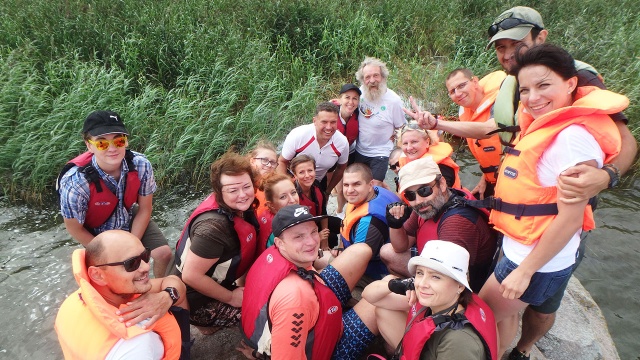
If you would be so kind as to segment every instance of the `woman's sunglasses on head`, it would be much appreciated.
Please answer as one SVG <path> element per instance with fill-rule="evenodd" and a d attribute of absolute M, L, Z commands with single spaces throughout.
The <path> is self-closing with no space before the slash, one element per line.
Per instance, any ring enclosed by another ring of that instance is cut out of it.
<path fill-rule="evenodd" d="M 97 265 L 95 265 L 96 267 L 107 266 L 116 266 L 123 265 L 126 272 L 131 272 L 135 271 L 140 267 L 141 261 L 148 263 L 150 259 L 150 249 L 145 247 L 145 250 L 139 255 L 125 260 L 120 262 L 109 263 Z"/>

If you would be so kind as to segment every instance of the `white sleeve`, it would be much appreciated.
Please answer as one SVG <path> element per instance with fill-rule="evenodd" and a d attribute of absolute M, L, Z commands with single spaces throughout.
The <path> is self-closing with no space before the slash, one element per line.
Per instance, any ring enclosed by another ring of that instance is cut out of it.
<path fill-rule="evenodd" d="M 296 156 L 295 152 L 296 148 L 294 131 L 297 129 L 293 129 L 286 137 L 282 147 L 281 155 L 285 160 L 290 161 Z"/>
<path fill-rule="evenodd" d="M 598 167 L 602 167 L 604 159 L 604 154 L 595 138 L 581 125 L 571 125 L 560 132 L 549 146 L 543 153 L 537 167 L 537 172 L 541 185 L 546 186 L 555 186 L 560 173 L 570 167 L 582 162 L 593 160 L 597 161 Z"/>
<path fill-rule="evenodd" d="M 164 354 L 164 347 L 160 337 L 157 333 L 152 331 L 136 336 L 128 340 L 121 339 L 114 345 L 105 358 L 105 360 L 161 360 Z"/>

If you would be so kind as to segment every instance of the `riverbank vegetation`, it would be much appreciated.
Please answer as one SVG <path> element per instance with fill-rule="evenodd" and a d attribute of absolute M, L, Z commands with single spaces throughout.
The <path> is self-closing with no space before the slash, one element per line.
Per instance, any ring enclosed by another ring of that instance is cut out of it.
<path fill-rule="evenodd" d="M 208 164 L 232 145 L 240 149 L 263 137 L 279 142 L 293 126 L 310 121 L 316 103 L 336 96 L 341 83 L 355 81 L 354 73 L 365 55 L 379 57 L 388 63 L 391 71 L 389 86 L 405 97 L 411 94 L 430 103 L 439 113 L 455 114 L 442 85 L 445 73 L 454 68 L 465 65 L 481 75 L 500 67 L 492 51 L 486 51 L 486 30 L 498 13 L 521 2 L 489 0 L 429 0 L 347 2 L 334 0 L 270 1 L 226 0 L 154 1 L 4 0 L 0 5 L 0 168 L 0 187 L 5 194 L 38 202 L 48 197 L 58 171 L 67 160 L 84 150 L 79 133 L 85 116 L 94 109 L 110 109 L 121 113 L 132 135 L 130 148 L 146 153 L 153 164 L 162 190 L 183 184 L 207 186 Z M 578 4 L 569 0 L 528 1 L 528 5 L 540 10 L 550 34 L 548 41 L 566 47 L 574 56 L 595 66 L 604 75 L 607 86 L 630 97 L 632 106 L 626 111 L 635 135 L 638 131 L 640 88 L 640 16 L 635 1 L 613 0 L 586 0 Z"/>

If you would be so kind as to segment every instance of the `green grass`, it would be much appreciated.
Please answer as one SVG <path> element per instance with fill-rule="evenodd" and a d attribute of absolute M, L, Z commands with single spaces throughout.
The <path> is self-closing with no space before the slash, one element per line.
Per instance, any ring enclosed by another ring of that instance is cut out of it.
<path fill-rule="evenodd" d="M 501 11 L 521 3 L 483 0 L 423 0 L 358 2 L 291 0 L 257 2 L 244 0 L 203 1 L 84 1 L 4 0 L 0 5 L 0 138 L 0 189 L 13 197 L 39 202 L 51 195 L 50 189 L 61 165 L 84 148 L 79 135 L 85 115 L 96 109 L 111 109 L 120 113 L 132 133 L 131 148 L 145 153 L 153 163 L 162 190 L 180 184 L 207 185 L 208 165 L 231 146 L 241 149 L 264 136 L 278 143 L 294 125 L 310 121 L 316 103 L 335 96 L 342 83 L 355 81 L 354 73 L 365 54 L 386 60 L 392 72 L 389 86 L 405 97 L 413 95 L 443 114 L 456 113 L 443 88 L 443 76 L 455 67 L 466 66 L 481 75 L 500 68 L 493 53 L 484 49 L 486 28 Z M 640 14 L 635 1 L 586 0 L 578 5 L 568 0 L 527 2 L 540 11 L 550 32 L 548 41 L 566 47 L 574 56 L 595 66 L 605 77 L 608 86 L 632 99 L 627 113 L 634 133 L 638 134 L 640 87 Z"/>

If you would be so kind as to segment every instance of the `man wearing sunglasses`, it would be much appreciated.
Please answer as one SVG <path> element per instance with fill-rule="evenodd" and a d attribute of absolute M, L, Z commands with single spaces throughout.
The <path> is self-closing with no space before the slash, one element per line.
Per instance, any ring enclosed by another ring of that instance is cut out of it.
<path fill-rule="evenodd" d="M 302 125 L 292 130 L 286 137 L 278 160 L 279 164 L 276 170 L 286 174 L 292 159 L 299 154 L 311 155 L 316 161 L 316 179 L 320 182 L 322 191 L 326 194 L 330 194 L 333 189 L 341 180 L 349 158 L 349 143 L 346 137 L 337 129 L 339 118 L 339 107 L 330 102 L 322 102 L 316 107 L 316 111 L 312 124 Z M 333 173 L 329 181 L 327 175 L 328 171 Z"/>
<path fill-rule="evenodd" d="M 72 267 L 79 289 L 68 297 L 61 306 L 56 318 L 55 327 L 64 355 L 66 359 L 142 358 L 147 359 L 188 359 L 190 343 L 188 313 L 185 309 L 185 285 L 175 276 L 153 279 L 149 277 L 150 251 L 131 233 L 119 230 L 108 230 L 98 235 L 83 249 L 75 250 L 72 257 Z M 158 306 L 145 308 L 141 307 L 146 302 L 153 302 Z"/>
<path fill-rule="evenodd" d="M 129 134 L 120 116 L 113 111 L 93 111 L 85 120 L 82 132 L 87 151 L 70 161 L 63 169 L 58 178 L 58 188 L 61 210 L 65 226 L 70 235 L 86 247 L 95 236 L 107 230 L 119 229 L 128 231 L 141 240 L 144 246 L 151 249 L 151 256 L 154 260 L 154 274 L 159 277 L 164 275 L 172 254 L 166 239 L 155 222 L 151 220 L 153 194 L 156 190 L 156 185 L 151 164 L 143 154 L 127 150 Z"/>
<path fill-rule="evenodd" d="M 460 206 L 460 200 L 466 197 L 465 193 L 459 190 L 448 188 L 438 166 L 430 156 L 407 163 L 399 172 L 400 184 L 400 193 L 406 202 L 395 202 L 386 207 L 386 217 L 389 228 L 391 243 L 383 246 L 380 252 L 380 256 L 391 272 L 408 278 L 407 263 L 412 256 L 412 246 L 416 245 L 416 250 L 420 251 L 429 240 L 442 239 L 453 242 L 467 249 L 470 255 L 469 277 L 472 290 L 479 291 L 491 272 L 491 265 L 497 249 L 497 233 L 488 227 L 488 215 L 481 210 L 469 207 Z"/>

